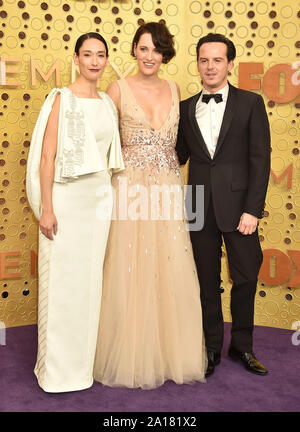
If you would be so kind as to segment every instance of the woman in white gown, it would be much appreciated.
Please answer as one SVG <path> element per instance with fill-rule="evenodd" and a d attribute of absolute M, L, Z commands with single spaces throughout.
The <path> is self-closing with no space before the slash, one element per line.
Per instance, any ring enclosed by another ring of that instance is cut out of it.
<path fill-rule="evenodd" d="M 93 383 L 93 365 L 95 353 L 102 291 L 102 269 L 110 223 L 112 205 L 111 182 L 111 172 L 123 169 L 123 163 L 119 140 L 117 112 L 110 98 L 103 92 L 97 92 L 97 81 L 102 75 L 108 59 L 108 51 L 106 41 L 98 33 L 87 33 L 78 39 L 75 47 L 74 60 L 80 71 L 78 79 L 68 87 L 52 90 L 42 108 L 33 134 L 28 161 L 27 178 L 27 192 L 30 204 L 40 224 L 39 245 L 38 357 L 34 371 L 42 390 L 49 392 L 62 392 L 80 390 L 90 387 Z"/>

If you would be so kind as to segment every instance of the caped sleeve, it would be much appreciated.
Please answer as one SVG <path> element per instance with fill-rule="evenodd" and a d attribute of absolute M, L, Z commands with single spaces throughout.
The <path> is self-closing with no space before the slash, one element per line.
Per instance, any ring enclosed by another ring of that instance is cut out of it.
<path fill-rule="evenodd" d="M 36 218 L 39 219 L 41 212 L 41 201 L 40 178 L 40 163 L 43 141 L 48 120 L 52 107 L 57 95 L 62 90 L 55 88 L 50 92 L 41 109 L 32 135 L 27 164 L 26 181 L 26 188 L 28 200 Z"/>
<path fill-rule="evenodd" d="M 116 107 L 111 99 L 106 93 L 102 93 L 102 97 L 104 96 L 106 102 L 112 119 L 114 127 L 114 131 L 111 144 L 109 149 L 108 156 L 108 169 L 111 169 L 113 173 L 123 170 L 125 169 L 122 155 L 120 137 L 119 133 L 118 120 L 118 115 Z"/>

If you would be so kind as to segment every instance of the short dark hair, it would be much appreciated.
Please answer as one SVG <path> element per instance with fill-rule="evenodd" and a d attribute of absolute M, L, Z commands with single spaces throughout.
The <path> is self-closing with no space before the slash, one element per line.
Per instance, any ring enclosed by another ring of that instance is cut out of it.
<path fill-rule="evenodd" d="M 98 33 L 93 32 L 89 32 L 80 36 L 77 40 L 75 46 L 75 52 L 78 57 L 80 48 L 85 40 L 90 39 L 97 39 L 103 43 L 105 47 L 106 55 L 107 58 L 108 56 L 108 48 L 106 40 Z"/>
<path fill-rule="evenodd" d="M 162 54 L 163 58 L 162 62 L 167 63 L 175 56 L 176 52 L 174 46 L 173 35 L 171 35 L 168 29 L 165 24 L 156 22 L 150 22 L 141 25 L 137 30 L 135 34 L 132 42 L 131 55 L 134 56 L 134 48 L 138 43 L 140 38 L 143 34 L 147 33 L 151 34 L 153 43 L 156 48 L 158 52 Z"/>
<path fill-rule="evenodd" d="M 226 54 L 228 61 L 229 62 L 235 59 L 236 55 L 236 50 L 234 45 L 232 41 L 224 36 L 224 35 L 216 33 L 210 33 L 205 36 L 199 39 L 196 49 L 197 57 L 197 62 L 199 58 L 199 52 L 200 48 L 204 43 L 213 42 L 219 42 L 223 43 L 227 46 L 227 50 Z"/>

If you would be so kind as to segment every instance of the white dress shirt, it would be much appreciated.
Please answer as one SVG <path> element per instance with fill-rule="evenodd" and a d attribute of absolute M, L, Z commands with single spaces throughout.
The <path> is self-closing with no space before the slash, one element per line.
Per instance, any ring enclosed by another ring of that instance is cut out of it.
<path fill-rule="evenodd" d="M 222 94 L 223 101 L 217 104 L 213 98 L 207 104 L 202 102 L 202 98 L 203 94 L 211 94 L 204 88 L 199 99 L 196 106 L 196 119 L 200 130 L 206 145 L 210 154 L 211 158 L 213 158 L 215 151 L 221 127 L 222 123 L 227 100 L 229 88 L 228 82 L 222 89 L 216 92 L 218 94 Z"/>

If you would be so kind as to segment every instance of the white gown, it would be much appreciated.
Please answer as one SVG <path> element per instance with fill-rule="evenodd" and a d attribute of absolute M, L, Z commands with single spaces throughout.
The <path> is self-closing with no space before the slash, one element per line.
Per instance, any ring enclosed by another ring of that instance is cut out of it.
<path fill-rule="evenodd" d="M 111 100 L 101 92 L 102 99 L 76 98 L 76 104 L 84 114 L 85 121 L 89 123 L 89 130 L 93 132 L 103 164 L 107 169 L 80 176 L 64 183 L 53 182 L 53 205 L 58 224 L 58 231 L 52 242 L 39 232 L 39 293 L 38 316 L 38 356 L 34 371 L 40 385 L 46 392 L 62 392 L 80 390 L 90 387 L 93 383 L 93 368 L 100 311 L 102 288 L 102 269 L 110 223 L 112 205 L 111 176 L 108 161 L 115 125 L 109 112 Z"/>

